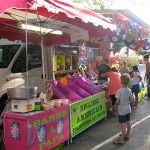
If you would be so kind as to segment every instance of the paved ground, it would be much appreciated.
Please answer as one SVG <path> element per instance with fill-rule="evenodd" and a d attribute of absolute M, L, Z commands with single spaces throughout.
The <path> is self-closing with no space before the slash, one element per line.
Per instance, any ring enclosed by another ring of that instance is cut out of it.
<path fill-rule="evenodd" d="M 138 107 L 135 112 L 136 113 L 132 112 L 131 117 L 131 121 L 132 125 L 131 134 L 130 138 L 124 145 L 120 146 L 112 144 L 113 136 L 119 136 L 117 135 L 120 131 L 120 130 L 117 118 L 109 115 L 108 116 L 106 120 L 102 120 L 98 122 L 77 136 L 73 138 L 73 143 L 68 146 L 64 147 L 63 150 L 150 150 L 150 131 L 149 127 L 150 123 L 150 101 L 142 100 L 144 101 L 140 102 Z"/>

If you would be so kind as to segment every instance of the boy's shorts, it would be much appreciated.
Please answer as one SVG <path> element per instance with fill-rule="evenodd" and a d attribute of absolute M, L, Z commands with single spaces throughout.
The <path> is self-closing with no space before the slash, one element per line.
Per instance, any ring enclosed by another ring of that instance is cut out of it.
<path fill-rule="evenodd" d="M 127 123 L 125 122 L 130 121 L 130 113 L 129 113 L 125 115 L 118 115 L 119 124 L 120 123 Z"/>

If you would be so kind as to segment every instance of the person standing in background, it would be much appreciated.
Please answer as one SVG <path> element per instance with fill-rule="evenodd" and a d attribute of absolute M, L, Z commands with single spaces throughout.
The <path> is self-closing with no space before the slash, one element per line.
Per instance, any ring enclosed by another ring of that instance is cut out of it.
<path fill-rule="evenodd" d="M 132 71 L 129 72 L 129 78 L 130 76 L 129 80 L 128 87 L 130 90 L 132 88 L 133 80 L 134 72 Z"/>
<path fill-rule="evenodd" d="M 133 66 L 133 71 L 134 73 L 133 78 L 132 89 L 131 87 L 132 92 L 135 96 L 135 109 L 137 107 L 139 98 L 138 95 L 138 94 L 140 91 L 140 87 L 139 83 L 142 79 L 141 75 L 140 74 L 139 70 L 137 66 Z"/>
<path fill-rule="evenodd" d="M 108 59 L 104 59 L 103 62 L 103 64 L 100 64 L 98 68 L 99 73 L 98 76 L 98 84 L 103 84 L 107 82 L 108 81 L 108 77 L 106 76 L 100 76 L 103 74 L 111 71 L 111 67 L 109 65 L 109 60 Z"/>
<path fill-rule="evenodd" d="M 60 82 L 66 86 L 68 86 L 68 82 L 69 74 L 67 73 L 63 73 L 61 79 L 60 77 Z"/>
<path fill-rule="evenodd" d="M 129 68 L 127 66 L 127 62 L 125 61 L 124 60 L 123 65 L 120 69 L 120 71 L 121 75 L 126 74 L 130 73 L 129 72 Z"/>
<path fill-rule="evenodd" d="M 129 76 L 128 74 L 125 74 L 121 76 L 121 80 L 122 88 L 119 89 L 116 94 L 116 105 L 118 105 L 118 118 L 120 125 L 121 129 L 121 133 L 119 137 L 118 138 L 113 140 L 113 144 L 122 145 L 126 142 L 124 141 L 129 139 L 129 138 L 131 126 L 130 121 L 131 106 L 133 101 L 132 93 L 130 89 L 128 88 Z M 127 126 L 127 131 L 126 129 Z"/>
<path fill-rule="evenodd" d="M 102 77 L 107 77 L 109 78 L 108 91 L 107 93 L 110 98 L 111 98 L 112 104 L 112 113 L 110 114 L 117 116 L 117 112 L 115 103 L 116 101 L 116 96 L 115 98 L 116 93 L 122 86 L 121 87 L 120 73 L 118 73 L 118 69 L 117 71 L 116 67 L 113 67 L 110 72 L 109 72 L 102 74 Z"/>
<path fill-rule="evenodd" d="M 145 100 L 150 100 L 150 68 L 149 55 L 147 54 L 145 55 L 144 56 L 144 61 L 146 65 L 146 69 L 144 79 L 144 81 L 147 81 L 147 86 L 148 98 Z"/>

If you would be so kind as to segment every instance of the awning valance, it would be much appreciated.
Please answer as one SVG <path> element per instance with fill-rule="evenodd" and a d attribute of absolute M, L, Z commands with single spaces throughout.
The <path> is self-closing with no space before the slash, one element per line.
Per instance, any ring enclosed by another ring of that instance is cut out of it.
<path fill-rule="evenodd" d="M 25 23 L 26 18 L 28 19 L 27 23 L 37 25 L 39 24 L 37 20 L 40 20 L 41 26 L 47 27 L 51 28 L 55 30 L 61 30 L 64 34 L 60 36 L 49 34 L 45 35 L 44 38 L 48 41 L 47 43 L 51 45 L 54 44 L 60 44 L 64 42 L 74 42 L 78 40 L 90 40 L 90 38 L 94 36 L 99 37 L 103 37 L 115 30 L 115 25 L 107 19 L 101 15 L 92 11 L 82 7 L 79 5 L 69 2 L 65 2 L 65 0 L 16 0 L 10 1 L 6 0 L 2 0 L 4 4 L 4 8 L 0 5 L 0 12 L 6 11 L 4 13 L 0 15 L 0 30 L 4 32 L 0 32 L 0 37 L 3 38 L 7 38 L 13 40 L 13 39 L 22 40 L 23 36 L 24 38 L 25 32 L 21 30 L 17 27 L 18 22 L 23 22 Z M 33 32 L 31 33 L 29 32 L 30 37 L 32 37 L 28 40 L 32 42 L 32 41 L 37 39 L 37 35 L 35 37 Z M 10 7 L 14 7 L 11 10 Z M 6 10 L 4 10 L 5 7 Z"/>
<path fill-rule="evenodd" d="M 108 28 L 115 31 L 116 27 L 110 20 L 99 14 L 83 7 L 77 4 L 67 1 L 67 2 L 64 0 L 15 0 L 11 1 L 7 0 L 1 0 L 1 4 L 4 4 L 0 6 L 0 13 L 3 13 L 6 9 L 13 8 L 21 8 L 25 9 L 27 8 L 32 9 L 36 9 L 39 7 L 47 8 L 48 11 L 54 13 L 58 14 L 59 13 L 64 13 L 70 18 L 76 18 L 74 17 L 80 18 L 83 22 L 87 23 L 90 22 L 94 24 L 96 26 L 100 25 L 101 26 L 104 28 Z"/>

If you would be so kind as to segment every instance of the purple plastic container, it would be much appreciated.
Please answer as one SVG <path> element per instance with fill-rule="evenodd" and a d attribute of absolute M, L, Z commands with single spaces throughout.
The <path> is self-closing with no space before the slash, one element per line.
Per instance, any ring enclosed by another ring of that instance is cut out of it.
<path fill-rule="evenodd" d="M 99 92 L 95 90 L 86 83 L 84 81 L 83 82 L 81 78 L 77 77 L 78 78 L 74 78 L 73 82 L 75 83 L 73 84 L 76 84 L 83 89 L 89 93 L 89 94 L 94 95 L 98 93 L 99 93 Z"/>
<path fill-rule="evenodd" d="M 99 92 L 103 92 L 104 91 L 101 87 L 97 85 L 87 78 L 83 76 L 79 76 L 81 77 L 77 77 L 79 78 L 86 83 L 95 90 Z"/>
<path fill-rule="evenodd" d="M 77 94 L 71 89 L 67 86 L 64 85 L 59 81 L 56 80 L 52 82 L 52 85 L 56 87 L 59 91 L 60 92 L 71 101 L 77 101 L 82 99 L 82 97 L 81 97 Z"/>
<path fill-rule="evenodd" d="M 62 93 L 60 91 L 57 86 L 52 85 L 53 94 L 58 98 L 61 99 L 67 99 L 67 97 Z"/>
<path fill-rule="evenodd" d="M 92 96 L 90 94 L 80 87 L 78 85 L 74 84 L 74 82 L 73 81 L 69 79 L 69 87 L 74 91 L 80 96 L 83 98 L 86 98 Z"/>

